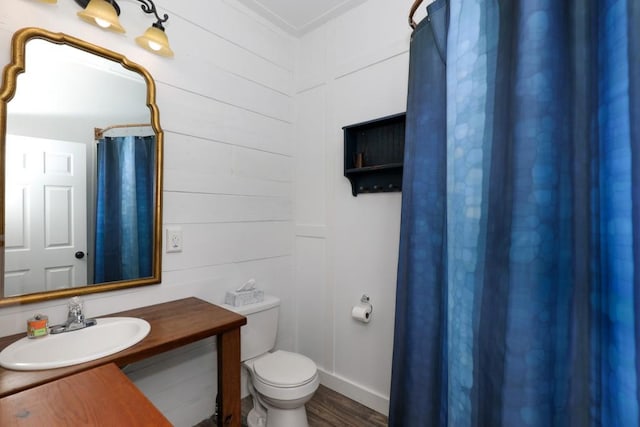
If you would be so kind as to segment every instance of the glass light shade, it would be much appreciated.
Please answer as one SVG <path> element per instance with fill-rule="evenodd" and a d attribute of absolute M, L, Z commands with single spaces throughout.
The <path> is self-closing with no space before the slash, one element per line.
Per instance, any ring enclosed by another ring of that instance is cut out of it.
<path fill-rule="evenodd" d="M 125 29 L 120 24 L 116 10 L 108 1 L 102 0 L 90 0 L 85 9 L 77 13 L 80 18 L 94 25 L 117 32 L 124 33 Z"/>
<path fill-rule="evenodd" d="M 169 57 L 173 57 L 174 53 L 171 49 L 169 45 L 168 37 L 162 29 L 152 26 L 147 29 L 143 35 L 136 38 L 137 44 L 145 49 L 162 56 Z"/>

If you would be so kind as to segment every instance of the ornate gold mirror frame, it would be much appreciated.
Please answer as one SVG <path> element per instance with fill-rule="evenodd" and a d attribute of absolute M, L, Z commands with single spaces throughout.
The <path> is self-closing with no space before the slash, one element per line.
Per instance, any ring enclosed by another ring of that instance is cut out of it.
<path fill-rule="evenodd" d="M 147 84 L 147 98 L 146 103 L 150 111 L 151 126 L 156 136 L 155 192 L 153 222 L 152 276 L 132 280 L 123 280 L 27 294 L 16 296 L 2 297 L 4 293 L 0 294 L 0 307 L 19 304 L 24 304 L 79 295 L 111 291 L 140 286 L 161 283 L 162 231 L 162 181 L 163 159 L 163 133 L 160 126 L 158 108 L 156 104 L 155 84 L 150 74 L 141 66 L 130 61 L 123 55 L 62 33 L 54 33 L 38 28 L 24 28 L 16 32 L 12 39 L 11 62 L 4 67 L 2 85 L 0 89 L 0 264 L 2 275 L 0 279 L 0 290 L 4 289 L 5 245 L 5 191 L 7 115 L 7 104 L 16 94 L 18 75 L 25 72 L 25 54 L 27 41 L 34 39 L 42 39 L 58 45 L 67 45 L 115 62 L 125 68 L 142 76 Z"/>

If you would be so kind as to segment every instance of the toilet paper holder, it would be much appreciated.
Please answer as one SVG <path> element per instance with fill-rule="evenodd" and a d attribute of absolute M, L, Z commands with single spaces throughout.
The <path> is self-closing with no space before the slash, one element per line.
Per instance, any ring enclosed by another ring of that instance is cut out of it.
<path fill-rule="evenodd" d="M 368 307 L 371 307 L 371 311 L 373 311 L 373 306 L 369 301 L 370 298 L 369 297 L 367 294 L 363 294 L 361 298 L 360 297 L 360 301 L 362 304 L 366 304 L 370 306 Z"/>
<path fill-rule="evenodd" d="M 370 302 L 370 298 L 368 295 L 364 294 L 363 294 L 360 300 L 361 304 L 364 304 L 369 306 L 371 310 L 371 314 L 373 311 L 373 306 Z"/>
<path fill-rule="evenodd" d="M 370 322 L 373 310 L 373 306 L 370 302 L 370 298 L 365 294 L 360 298 L 360 303 L 352 307 L 351 313 L 351 317 L 355 320 L 364 323 L 368 323 Z"/>

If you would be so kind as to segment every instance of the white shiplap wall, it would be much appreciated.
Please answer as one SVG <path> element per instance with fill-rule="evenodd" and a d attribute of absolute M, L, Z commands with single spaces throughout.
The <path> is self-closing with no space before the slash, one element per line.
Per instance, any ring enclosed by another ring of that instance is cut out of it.
<path fill-rule="evenodd" d="M 295 282 L 297 286 L 297 342 L 299 351 L 313 358 L 320 367 L 324 384 L 383 413 L 387 413 L 390 389 L 401 193 L 361 194 L 353 198 L 349 182 L 343 175 L 343 126 L 406 111 L 406 101 L 410 28 L 406 24 L 409 3 L 384 0 L 369 0 L 301 38 L 300 54 L 297 58 L 295 136 L 296 143 L 295 214 L 296 223 L 295 264 Z M 358 303 L 362 294 L 368 294 L 374 306 L 372 321 L 365 325 L 350 318 L 351 307 Z"/>
<path fill-rule="evenodd" d="M 112 34 L 86 24 L 74 16 L 79 9 L 73 0 L 60 0 L 53 6 L 32 0 L 5 0 L 0 3 L 0 63 L 8 63 L 11 35 L 19 28 L 33 26 L 66 33 L 119 52 L 147 68 L 156 81 L 161 124 L 165 134 L 164 226 L 180 226 L 183 230 L 184 249 L 182 253 L 163 255 L 163 279 L 161 285 L 85 297 L 87 315 L 94 316 L 193 295 L 219 303 L 225 292 L 254 276 L 265 291 L 284 296 L 278 347 L 293 349 L 293 222 L 292 203 L 294 168 L 292 139 L 294 54 L 298 41 L 265 22 L 236 2 L 223 0 L 157 1 L 158 9 L 171 15 L 166 27 L 176 56 L 173 60 L 157 57 L 137 47 L 133 39 L 153 22 L 141 12 L 137 2 L 119 2 L 123 10 L 121 20 L 128 32 L 124 35 Z M 194 425 L 212 413 L 216 381 L 214 340 L 210 339 L 157 357 L 129 367 L 125 371 L 176 426 Z M 36 312 L 46 312 L 54 322 L 62 321 L 65 315 L 64 300 L 0 310 L 0 336 L 24 330 L 25 320 Z"/>
<path fill-rule="evenodd" d="M 137 48 L 133 40 L 152 20 L 138 11 L 137 2 L 120 2 L 127 35 L 114 35 L 89 26 L 75 17 L 78 8 L 72 0 L 59 0 L 55 6 L 31 0 L 2 0 L 0 6 L 0 62 L 8 62 L 10 35 L 20 27 L 33 26 L 65 32 L 124 54 L 147 68 L 155 78 L 165 140 L 164 225 L 183 227 L 184 252 L 164 255 L 162 285 L 86 297 L 88 314 L 99 315 L 192 295 L 219 303 L 225 291 L 254 276 L 265 290 L 283 298 L 277 347 L 295 350 L 314 358 L 322 371 L 323 383 L 384 413 L 388 407 L 400 202 L 400 193 L 352 196 L 347 179 L 342 176 L 342 126 L 405 110 L 409 31 L 406 23 L 407 3 L 384 0 L 371 0 L 296 40 L 232 0 L 157 1 L 158 8 L 171 16 L 167 29 L 176 58 L 162 59 Z M 212 413 L 216 381 L 214 340 L 207 340 L 128 367 L 125 371 L 174 424 L 189 427 Z M 53 302 L 0 309 L 0 336 L 21 331 L 27 318 L 36 312 L 46 312 L 56 322 L 65 316 L 64 301 Z M 348 314 L 364 292 L 371 296 L 376 310 L 369 325 L 355 324 Z"/>

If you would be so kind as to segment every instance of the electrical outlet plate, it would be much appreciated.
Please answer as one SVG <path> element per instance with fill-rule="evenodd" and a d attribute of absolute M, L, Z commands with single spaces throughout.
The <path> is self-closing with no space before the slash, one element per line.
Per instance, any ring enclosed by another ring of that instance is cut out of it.
<path fill-rule="evenodd" d="M 183 248 L 183 243 L 182 230 L 179 228 L 167 228 L 166 233 L 166 253 L 173 253 L 182 252 Z"/>

